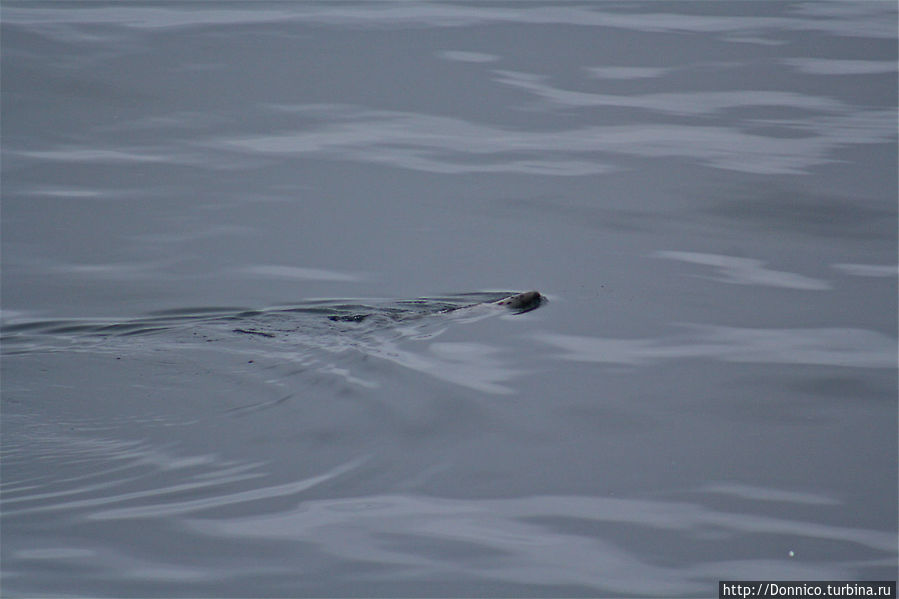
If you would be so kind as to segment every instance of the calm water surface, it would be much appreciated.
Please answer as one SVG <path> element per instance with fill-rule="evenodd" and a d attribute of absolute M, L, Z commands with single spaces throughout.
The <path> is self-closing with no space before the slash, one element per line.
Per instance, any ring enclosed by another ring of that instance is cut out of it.
<path fill-rule="evenodd" d="M 598 596 L 714 597 L 719 579 L 895 579 L 897 575 L 897 17 L 894 2 L 610 3 L 7 3 L 2 10 L 2 590 L 3 596 Z M 550 301 L 525 315 L 475 303 L 538 288 Z"/>

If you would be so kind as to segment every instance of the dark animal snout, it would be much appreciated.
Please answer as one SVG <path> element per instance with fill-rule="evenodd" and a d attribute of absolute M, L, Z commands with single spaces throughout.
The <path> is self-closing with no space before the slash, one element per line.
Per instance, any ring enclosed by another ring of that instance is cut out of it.
<path fill-rule="evenodd" d="M 526 312 L 534 309 L 540 306 L 545 299 L 538 291 L 529 291 L 506 298 L 497 303 L 505 307 L 518 313 Z"/>

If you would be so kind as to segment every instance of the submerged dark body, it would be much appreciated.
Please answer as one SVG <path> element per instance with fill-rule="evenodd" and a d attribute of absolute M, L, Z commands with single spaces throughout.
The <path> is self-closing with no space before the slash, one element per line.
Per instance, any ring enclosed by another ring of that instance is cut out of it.
<path fill-rule="evenodd" d="M 483 301 L 465 305 L 454 306 L 438 309 L 433 313 L 448 313 L 463 309 L 472 308 L 483 305 L 493 305 L 505 307 L 515 314 L 519 314 L 531 311 L 543 304 L 547 300 L 538 291 L 530 291 L 512 295 L 493 301 Z M 360 322 L 375 314 L 372 312 L 347 315 L 333 315 L 328 318 L 336 322 Z M 407 318 L 412 314 L 396 314 L 397 319 Z M 418 316 L 425 316 L 429 314 L 426 312 L 414 314 Z M 430 300 L 419 300 L 424 303 Z M 249 332 L 247 331 L 234 331 L 238 332 Z"/>
<path fill-rule="evenodd" d="M 212 329 L 227 323 L 230 332 L 264 338 L 273 338 L 295 333 L 325 336 L 344 333 L 354 335 L 366 330 L 380 330 L 402 322 L 470 310 L 502 308 L 516 314 L 532 311 L 544 303 L 547 299 L 536 290 L 515 294 L 508 292 L 480 292 L 437 297 L 374 303 L 340 300 L 312 300 L 288 307 L 258 310 L 242 308 L 188 308 L 162 311 L 139 318 L 116 322 L 101 320 L 52 320 L 17 323 L 3 326 L 4 354 L 30 350 L 34 347 L 89 343 L 104 339 L 160 334 L 177 331 L 209 340 Z M 345 323 L 365 323 L 362 329 L 349 324 L 349 328 L 340 327 Z"/>

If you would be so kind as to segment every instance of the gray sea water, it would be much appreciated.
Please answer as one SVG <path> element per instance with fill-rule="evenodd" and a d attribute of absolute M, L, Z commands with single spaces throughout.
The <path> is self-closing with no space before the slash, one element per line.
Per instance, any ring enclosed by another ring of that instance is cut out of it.
<path fill-rule="evenodd" d="M 894 2 L 408 2 L 384 3 L 6 2 L 2 6 L 2 561 L 2 595 L 12 597 L 438 597 L 711 597 L 720 579 L 897 579 L 897 10 Z M 481 303 L 533 288 L 550 301 L 523 315 Z"/>

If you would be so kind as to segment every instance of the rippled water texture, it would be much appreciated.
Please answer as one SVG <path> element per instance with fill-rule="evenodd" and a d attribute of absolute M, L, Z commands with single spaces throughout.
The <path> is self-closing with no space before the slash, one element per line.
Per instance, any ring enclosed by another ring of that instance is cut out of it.
<path fill-rule="evenodd" d="M 897 576 L 897 14 L 894 2 L 564 3 L 173 3 L 2 3 L 2 453 L 0 521 L 3 596 L 149 597 L 438 596 L 713 597 L 719 579 L 894 580 Z M 532 288 L 549 298 L 536 310 L 517 314 L 494 302 Z"/>

